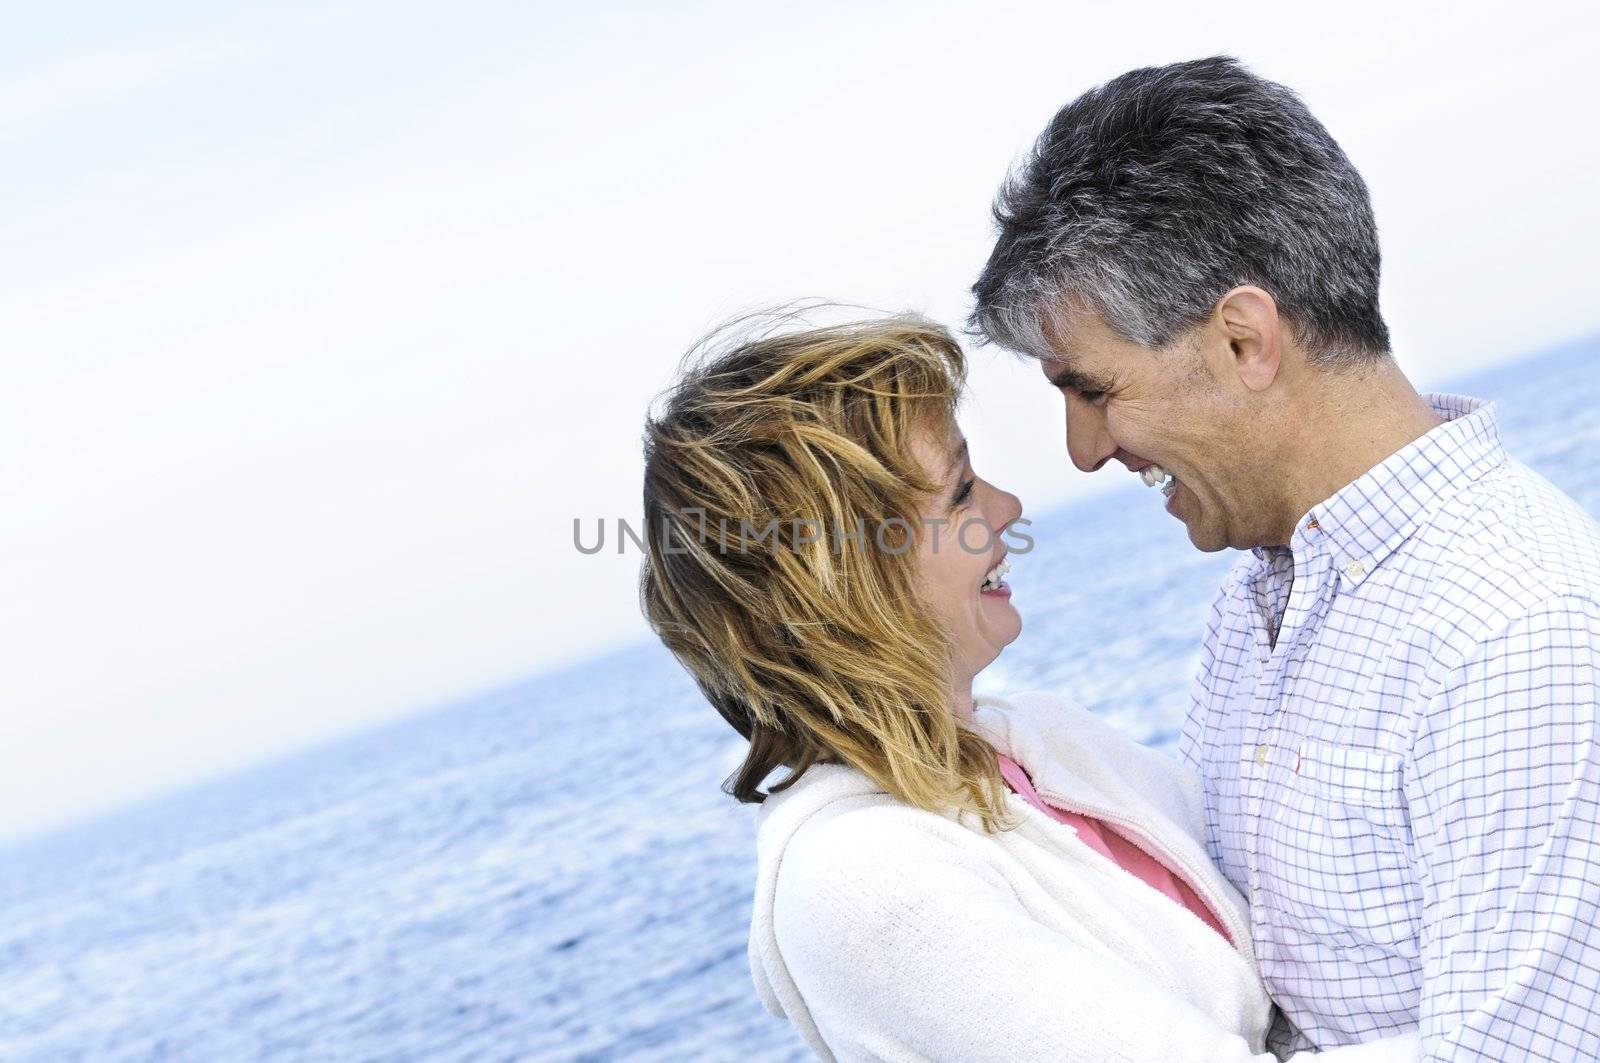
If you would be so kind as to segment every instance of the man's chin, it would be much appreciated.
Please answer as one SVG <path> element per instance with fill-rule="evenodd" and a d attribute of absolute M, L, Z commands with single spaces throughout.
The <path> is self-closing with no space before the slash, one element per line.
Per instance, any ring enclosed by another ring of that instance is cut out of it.
<path fill-rule="evenodd" d="M 1210 527 L 1202 523 L 1185 520 L 1185 528 L 1192 545 L 1198 550 L 1205 553 L 1219 552 L 1233 546 L 1228 537 L 1222 530 Z"/>
<path fill-rule="evenodd" d="M 1206 553 L 1218 552 L 1230 548 L 1226 541 L 1198 538 L 1191 532 L 1190 538 L 1193 546 L 1201 552 Z"/>

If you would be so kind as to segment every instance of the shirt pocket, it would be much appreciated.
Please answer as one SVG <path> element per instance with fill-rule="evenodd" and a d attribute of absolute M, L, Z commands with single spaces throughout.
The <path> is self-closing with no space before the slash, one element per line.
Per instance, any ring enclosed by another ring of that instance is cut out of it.
<path fill-rule="evenodd" d="M 1267 828 L 1278 867 L 1284 869 L 1279 892 L 1287 914 L 1306 929 L 1343 948 L 1415 954 L 1420 910 L 1403 787 L 1403 755 L 1305 740 L 1296 748 L 1281 815 Z"/>

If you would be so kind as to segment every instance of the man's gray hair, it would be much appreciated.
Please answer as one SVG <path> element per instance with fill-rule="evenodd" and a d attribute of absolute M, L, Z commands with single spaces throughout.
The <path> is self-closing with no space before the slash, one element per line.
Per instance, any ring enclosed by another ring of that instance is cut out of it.
<path fill-rule="evenodd" d="M 1055 314 L 1092 311 L 1124 339 L 1157 349 L 1208 317 L 1223 293 L 1244 283 L 1269 291 L 1299 340 L 1318 364 L 1349 363 L 1389 355 L 1389 335 L 1379 311 L 1380 252 L 1367 187 L 1345 153 L 1292 91 L 1249 72 L 1231 57 L 1214 57 L 1127 72 L 1063 107 L 1003 185 L 993 207 L 1000 235 L 974 290 L 976 305 L 968 324 L 975 336 L 1035 357 L 1051 356 L 1047 325 Z"/>

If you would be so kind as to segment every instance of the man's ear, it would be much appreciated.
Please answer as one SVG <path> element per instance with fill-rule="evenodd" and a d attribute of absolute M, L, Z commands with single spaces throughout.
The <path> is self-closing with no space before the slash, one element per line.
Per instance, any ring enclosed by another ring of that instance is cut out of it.
<path fill-rule="evenodd" d="M 1246 388 L 1256 392 L 1264 391 L 1278 378 L 1283 354 L 1282 327 L 1275 300 L 1264 290 L 1251 284 L 1230 289 L 1219 301 L 1214 312 L 1214 320 L 1228 344 L 1232 357 L 1231 367 Z"/>

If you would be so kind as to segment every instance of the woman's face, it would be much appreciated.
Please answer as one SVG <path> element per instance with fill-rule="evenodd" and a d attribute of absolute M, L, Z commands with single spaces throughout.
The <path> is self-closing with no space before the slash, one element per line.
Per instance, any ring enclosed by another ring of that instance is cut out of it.
<path fill-rule="evenodd" d="M 933 481 L 942 486 L 924 505 L 917 554 L 918 573 L 925 601 L 951 633 L 957 707 L 962 714 L 970 710 L 972 679 L 1021 633 L 1021 617 L 1011 601 L 1011 588 L 1000 579 L 988 579 L 1004 559 L 1008 549 L 1000 534 L 1022 514 L 1019 498 L 994 486 L 974 474 L 965 438 L 953 427 L 945 434 L 925 431 L 913 438 L 912 449 Z"/>

